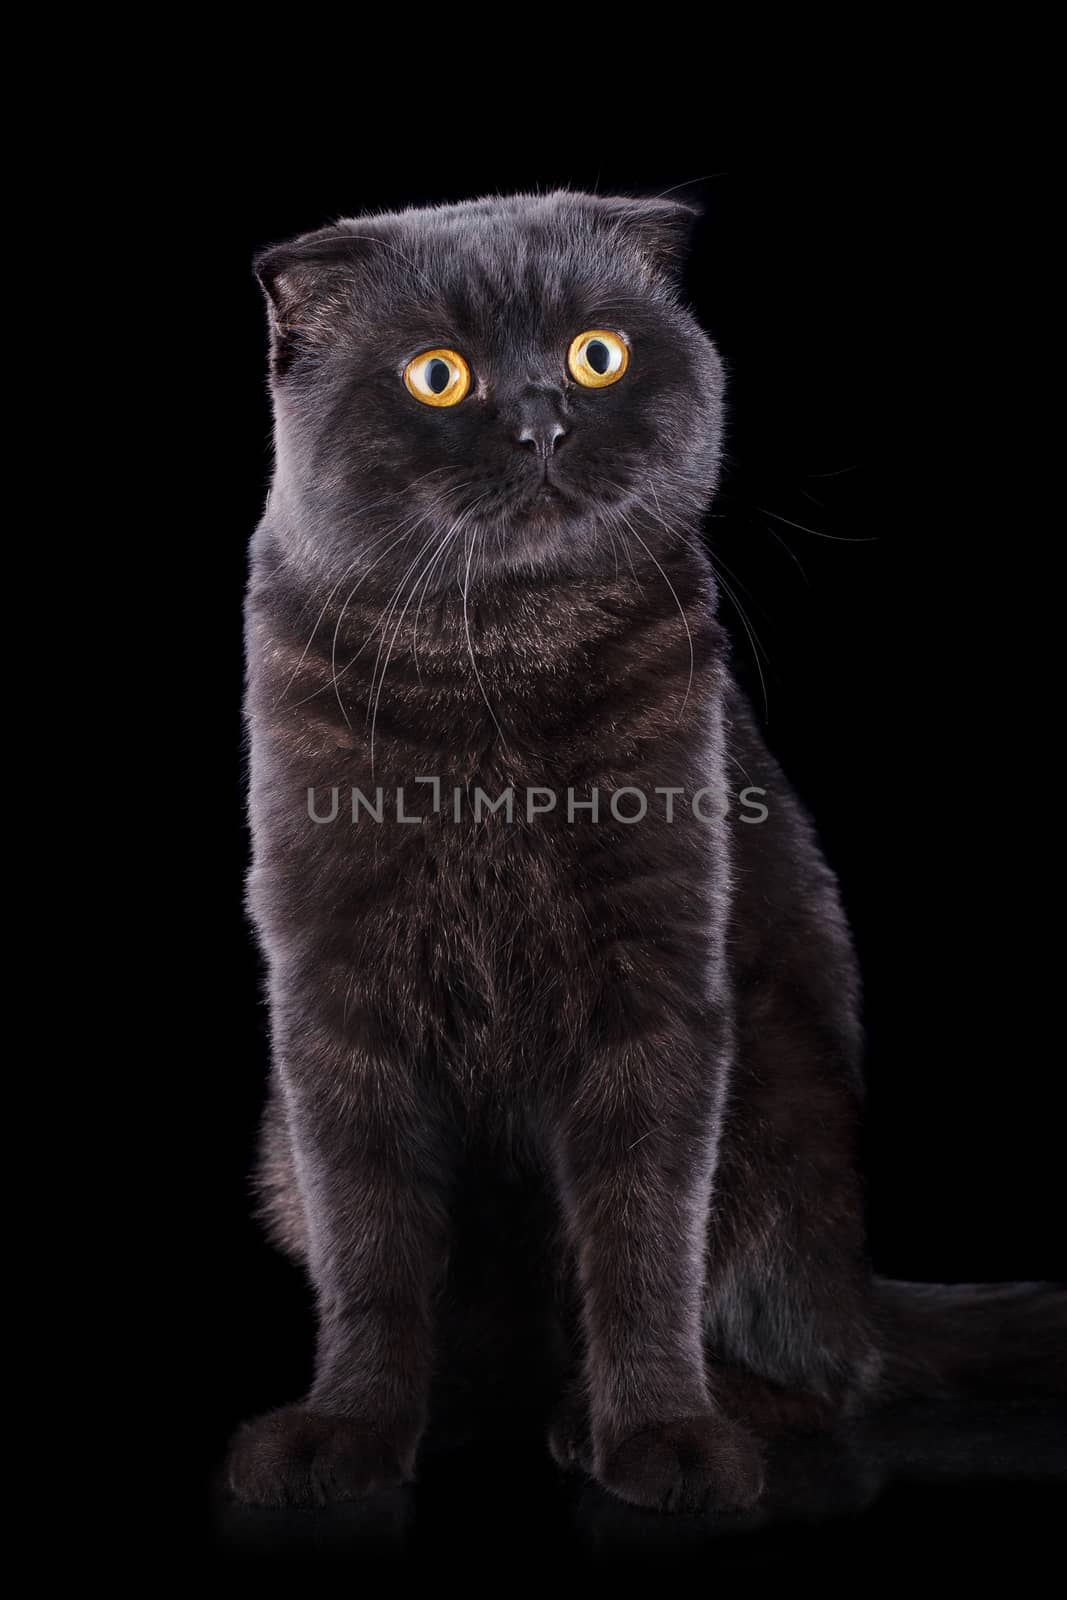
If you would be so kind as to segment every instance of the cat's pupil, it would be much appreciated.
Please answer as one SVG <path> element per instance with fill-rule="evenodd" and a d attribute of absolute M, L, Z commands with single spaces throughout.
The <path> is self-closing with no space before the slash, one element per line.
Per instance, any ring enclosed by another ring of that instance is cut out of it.
<path fill-rule="evenodd" d="M 448 364 L 439 358 L 435 358 L 428 365 L 426 372 L 426 383 L 433 394 L 441 394 L 447 387 L 450 380 L 450 370 Z"/>
<path fill-rule="evenodd" d="M 598 374 L 602 375 L 607 372 L 610 360 L 610 352 L 607 346 L 602 341 L 594 340 L 586 347 L 586 359 L 591 368 Z"/>

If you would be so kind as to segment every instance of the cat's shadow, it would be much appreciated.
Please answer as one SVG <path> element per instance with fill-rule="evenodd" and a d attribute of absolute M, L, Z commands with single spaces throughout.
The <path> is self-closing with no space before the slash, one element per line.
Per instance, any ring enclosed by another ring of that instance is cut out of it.
<path fill-rule="evenodd" d="M 364 1569 L 376 1562 L 444 1562 L 500 1546 L 536 1561 L 558 1554 L 603 1560 L 690 1555 L 716 1545 L 719 1555 L 742 1561 L 792 1557 L 815 1536 L 820 1546 L 870 1532 L 875 1543 L 914 1531 L 914 1524 L 949 1505 L 958 1513 L 963 1493 L 971 1526 L 979 1503 L 993 1515 L 1005 1505 L 1032 1507 L 1054 1486 L 1067 1486 L 1067 1410 L 1038 1402 L 967 1408 L 928 1405 L 903 1406 L 836 1438 L 798 1439 L 773 1451 L 768 1462 L 768 1490 L 761 1509 L 744 1517 L 662 1516 L 629 1508 L 582 1477 L 561 1478 L 536 1445 L 474 1443 L 428 1460 L 415 1489 L 316 1511 L 270 1511 L 237 1506 L 222 1489 L 217 1496 L 216 1534 L 227 1555 L 350 1559 Z M 870 1520 L 886 1504 L 887 1492 L 898 1497 L 891 1528 L 883 1519 L 876 1532 Z"/>

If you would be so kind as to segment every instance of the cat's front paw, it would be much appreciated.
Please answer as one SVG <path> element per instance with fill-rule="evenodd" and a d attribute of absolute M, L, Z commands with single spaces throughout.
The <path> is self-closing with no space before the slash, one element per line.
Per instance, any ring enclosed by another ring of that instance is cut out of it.
<path fill-rule="evenodd" d="M 230 1487 L 237 1499 L 247 1504 L 267 1506 L 311 1506 L 358 1498 L 377 1489 L 400 1484 L 411 1477 L 410 1464 L 402 1461 L 399 1450 L 358 1422 L 309 1410 L 301 1406 L 290 1406 L 268 1414 L 243 1426 L 232 1443 L 228 1470 Z"/>
<path fill-rule="evenodd" d="M 606 1450 L 599 1452 L 595 1476 L 602 1486 L 632 1505 L 673 1512 L 706 1510 L 739 1511 L 751 1509 L 762 1496 L 764 1481 L 762 1453 L 756 1440 L 746 1430 L 719 1413 L 647 1425 Z"/>

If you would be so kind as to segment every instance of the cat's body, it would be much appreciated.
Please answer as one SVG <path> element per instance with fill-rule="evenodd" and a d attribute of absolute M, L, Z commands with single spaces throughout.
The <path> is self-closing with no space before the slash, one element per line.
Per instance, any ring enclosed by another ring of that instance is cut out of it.
<path fill-rule="evenodd" d="M 879 1288 L 866 1263 L 854 1149 L 860 1092 L 859 981 L 835 882 L 731 675 L 699 519 L 715 484 L 721 429 L 721 370 L 710 344 L 675 301 L 669 262 L 687 213 L 674 205 L 553 196 L 359 220 L 269 255 L 260 271 L 273 305 L 278 474 L 255 547 L 247 617 L 254 861 L 249 902 L 268 959 L 276 1069 L 260 1174 L 265 1212 L 276 1241 L 307 1263 L 318 1294 L 321 1338 L 309 1401 L 255 1423 L 236 1442 L 230 1476 L 243 1498 L 279 1503 L 351 1494 L 410 1475 L 435 1391 L 449 1397 L 535 1350 L 558 1403 L 552 1446 L 631 1502 L 749 1505 L 761 1492 L 760 1439 L 783 1426 L 829 1422 L 891 1391 L 909 1365 L 900 1334 L 916 1303 Z M 463 353 L 472 387 L 454 407 L 425 403 L 399 381 L 406 361 L 434 349 Z M 567 345 L 588 328 L 621 330 L 632 368 L 608 388 L 569 379 Z M 1053 1325 L 1054 1295 L 1025 1289 L 1007 1296 L 1019 1326 Z M 934 1387 L 960 1364 L 950 1339 L 934 1363 L 916 1342 L 912 1378 Z"/>

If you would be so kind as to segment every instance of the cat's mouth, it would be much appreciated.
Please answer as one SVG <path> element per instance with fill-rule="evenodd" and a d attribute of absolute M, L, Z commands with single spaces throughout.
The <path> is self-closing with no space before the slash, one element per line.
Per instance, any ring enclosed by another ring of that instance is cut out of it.
<path fill-rule="evenodd" d="M 539 487 L 532 493 L 521 498 L 514 506 L 514 514 L 520 519 L 528 521 L 552 521 L 564 515 L 573 508 L 565 494 L 555 486 L 547 484 Z"/>
<path fill-rule="evenodd" d="M 562 481 L 560 474 L 548 468 L 497 483 L 496 490 L 475 498 L 467 513 L 474 523 L 496 526 L 510 523 L 526 537 L 558 533 L 560 525 L 583 515 L 587 508 L 586 499 L 582 492 Z"/>
<path fill-rule="evenodd" d="M 515 498 L 514 504 L 519 513 L 526 515 L 564 510 L 573 505 L 573 497 L 550 471 L 546 461 L 542 474 L 536 483 L 526 486 Z"/>

